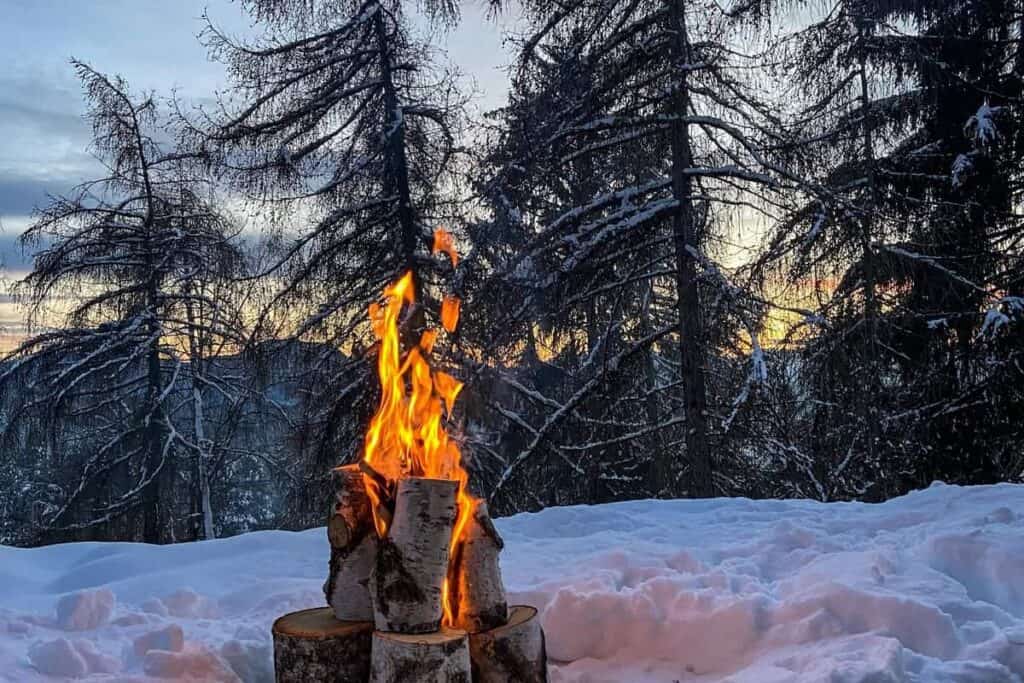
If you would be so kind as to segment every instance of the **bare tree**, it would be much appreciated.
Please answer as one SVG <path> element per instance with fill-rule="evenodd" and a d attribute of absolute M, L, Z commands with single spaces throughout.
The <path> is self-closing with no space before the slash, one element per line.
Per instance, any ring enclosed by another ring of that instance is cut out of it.
<path fill-rule="evenodd" d="M 136 537 L 136 519 L 141 518 L 141 539 L 157 543 L 173 537 L 161 508 L 182 452 L 193 452 L 201 435 L 178 431 L 171 417 L 173 387 L 189 355 L 177 353 L 180 341 L 194 336 L 236 338 L 232 324 L 237 319 L 227 300 L 214 297 L 216 283 L 237 275 L 242 260 L 231 240 L 230 224 L 209 203 L 209 188 L 190 171 L 187 156 L 162 150 L 156 101 L 151 97 L 133 98 L 124 80 L 105 76 L 82 62 L 73 62 L 86 90 L 95 152 L 107 171 L 104 177 L 84 183 L 69 196 L 53 199 L 21 237 L 24 244 L 37 250 L 32 270 L 15 289 L 30 311 L 30 323 L 38 332 L 19 346 L 1 375 L 4 382 L 22 381 L 35 400 L 23 403 L 22 416 L 41 415 L 50 433 L 48 454 L 65 477 L 49 491 L 39 524 L 50 531 L 85 530 L 118 521 L 121 536 Z"/>
<path fill-rule="evenodd" d="M 437 67 L 430 42 L 415 30 L 405 3 L 394 0 L 250 0 L 243 4 L 266 31 L 251 44 L 241 44 L 209 24 L 204 37 L 213 57 L 225 62 L 233 86 L 216 111 L 205 111 L 185 128 L 186 145 L 209 154 L 215 172 L 267 218 L 267 238 L 276 255 L 258 275 L 278 285 L 277 292 L 257 320 L 255 334 L 262 337 L 267 321 L 286 313 L 290 323 L 284 333 L 297 339 L 323 342 L 346 350 L 341 366 L 324 366 L 325 378 L 315 388 L 323 415 L 310 415 L 307 424 L 320 426 L 305 437 L 312 459 L 304 463 L 303 484 L 297 488 L 297 501 L 308 504 L 308 487 L 324 481 L 329 467 L 358 453 L 364 424 L 373 411 L 372 365 L 364 357 L 373 347 L 365 307 L 405 271 L 414 272 L 417 298 L 430 304 L 451 267 L 429 257 L 434 229 L 454 216 L 463 98 L 456 89 L 454 74 Z M 435 0 L 421 6 L 435 27 L 444 28 L 456 20 L 457 3 Z M 416 311 L 421 316 L 440 307 L 429 304 Z"/>

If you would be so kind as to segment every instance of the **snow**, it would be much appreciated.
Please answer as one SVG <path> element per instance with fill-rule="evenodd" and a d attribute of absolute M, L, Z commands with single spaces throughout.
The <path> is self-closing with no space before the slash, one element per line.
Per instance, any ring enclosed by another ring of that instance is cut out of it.
<path fill-rule="evenodd" d="M 56 604 L 57 625 L 61 628 L 68 631 L 97 629 L 108 623 L 114 607 L 115 596 L 108 588 L 94 591 L 74 593 L 63 596 Z"/>
<path fill-rule="evenodd" d="M 974 115 L 969 118 L 964 128 L 966 134 L 980 147 L 991 146 L 999 140 L 999 131 L 995 120 L 1001 115 L 1003 108 L 999 106 L 993 107 L 986 100 L 978 109 Z"/>
<path fill-rule="evenodd" d="M 1010 324 L 1010 318 L 997 308 L 987 310 L 982 327 L 978 334 L 979 337 L 989 334 L 994 334 L 1003 327 Z"/>
<path fill-rule="evenodd" d="M 959 154 L 954 161 L 951 172 L 951 180 L 954 188 L 959 188 L 963 186 L 965 182 L 965 178 L 969 176 L 974 170 L 974 163 L 969 154 Z"/>
<path fill-rule="evenodd" d="M 497 520 L 506 541 L 502 569 L 513 600 L 540 607 L 556 683 L 1024 683 L 1024 486 L 961 487 L 938 485 L 880 505 L 751 500 L 651 501 L 559 508 Z M 271 531 L 206 542 L 163 547 L 120 543 L 81 543 L 26 549 L 0 547 L 0 680 L 23 682 L 66 680 L 109 681 L 272 681 L 269 624 L 281 613 L 321 604 L 328 548 L 323 528 L 299 533 Z"/>

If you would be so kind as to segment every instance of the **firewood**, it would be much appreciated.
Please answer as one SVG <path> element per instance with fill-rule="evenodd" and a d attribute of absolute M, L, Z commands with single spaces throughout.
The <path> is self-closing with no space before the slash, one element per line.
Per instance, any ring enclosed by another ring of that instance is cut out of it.
<path fill-rule="evenodd" d="M 544 635 L 535 608 L 527 606 L 513 606 L 510 610 L 510 618 L 506 625 L 490 630 L 470 635 L 470 648 L 474 683 L 546 683 L 548 679 Z"/>
<path fill-rule="evenodd" d="M 370 683 L 471 683 L 471 665 L 467 634 L 462 631 L 443 630 L 435 633 L 421 634 L 402 634 L 377 631 L 373 636 Z"/>
<path fill-rule="evenodd" d="M 337 619 L 361 621 L 373 619 L 373 613 L 369 590 L 369 578 L 376 558 L 377 542 L 371 509 L 371 503 L 362 473 L 356 464 L 337 468 L 331 472 L 336 492 L 336 502 L 327 526 L 331 552 L 328 577 L 324 587 L 325 596 Z"/>
<path fill-rule="evenodd" d="M 388 480 L 371 465 L 364 460 L 359 460 L 358 466 L 361 472 L 372 480 L 378 487 L 382 495 L 386 495 L 390 492 L 392 487 Z"/>
<path fill-rule="evenodd" d="M 372 636 L 372 622 L 337 621 L 330 608 L 317 608 L 286 614 L 273 623 L 275 683 L 307 683 L 312 680 L 321 683 L 367 683 L 370 675 Z"/>
<path fill-rule="evenodd" d="M 387 479 L 363 459 L 358 464 L 359 469 L 366 477 L 370 479 L 376 491 L 378 500 L 373 506 L 373 514 L 377 519 L 382 521 L 384 528 L 390 527 L 393 517 L 395 502 L 395 485 Z"/>
<path fill-rule="evenodd" d="M 449 543 L 455 519 L 458 482 L 453 481 L 421 478 L 408 478 L 398 482 L 394 519 L 386 537 L 379 540 L 377 556 L 370 583 L 376 629 L 383 631 L 405 633 L 429 633 L 439 630 L 443 616 L 442 591 L 448 568 Z"/>
<path fill-rule="evenodd" d="M 500 570 L 498 555 L 504 544 L 490 519 L 486 503 L 479 501 L 476 505 L 472 516 L 466 525 L 464 540 L 456 548 L 457 556 L 452 558 L 449 573 L 452 604 L 457 607 L 454 623 L 455 627 L 473 633 L 489 630 L 504 625 L 508 620 L 507 600 Z"/>

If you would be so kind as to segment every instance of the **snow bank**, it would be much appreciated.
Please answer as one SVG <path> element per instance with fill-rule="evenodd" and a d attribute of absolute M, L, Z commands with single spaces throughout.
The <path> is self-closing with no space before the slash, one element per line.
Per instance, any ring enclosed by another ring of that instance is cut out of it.
<path fill-rule="evenodd" d="M 735 500 L 635 502 L 593 507 L 559 508 L 497 520 L 507 542 L 502 567 L 512 598 L 541 607 L 555 683 L 1024 683 L 1024 487 L 1007 485 L 970 488 L 939 485 L 881 505 Z M 269 623 L 283 612 L 321 604 L 328 552 L 323 529 L 299 533 L 262 532 L 211 542 L 164 547 L 129 544 L 72 544 L 27 550 L 0 547 L 0 680 L 23 682 L 63 680 L 272 682 Z"/>

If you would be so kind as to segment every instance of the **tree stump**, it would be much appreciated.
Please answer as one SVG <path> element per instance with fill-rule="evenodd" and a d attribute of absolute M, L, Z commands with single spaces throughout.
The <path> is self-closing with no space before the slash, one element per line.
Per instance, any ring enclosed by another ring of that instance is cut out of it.
<path fill-rule="evenodd" d="M 510 609 L 510 617 L 507 624 L 491 630 L 469 635 L 473 678 L 474 683 L 546 683 L 548 678 L 544 635 L 538 618 L 536 608 L 527 606 L 515 606 Z"/>
<path fill-rule="evenodd" d="M 340 621 L 335 618 L 330 607 L 294 612 L 281 617 L 273 623 L 275 679 L 277 683 L 367 683 L 370 673 L 373 625 L 369 622 Z"/>
<path fill-rule="evenodd" d="M 474 511 L 466 526 L 465 537 L 457 547 L 456 556 L 452 558 L 449 577 L 452 604 L 457 607 L 454 622 L 454 627 L 473 633 L 493 629 L 505 624 L 509 618 L 506 594 L 501 576 L 498 556 L 504 544 L 489 516 L 487 505 L 482 501 L 476 503 Z"/>
<path fill-rule="evenodd" d="M 377 551 L 377 537 L 375 532 L 370 499 L 366 490 L 366 483 L 358 465 L 349 465 L 332 469 L 332 480 L 335 486 L 335 505 L 327 527 L 331 551 L 328 578 L 324 586 L 325 597 L 339 620 L 363 621 L 373 619 L 373 611 L 369 589 L 369 582 Z"/>
<path fill-rule="evenodd" d="M 393 521 L 385 538 L 379 540 L 376 562 L 370 580 L 375 625 L 378 630 L 408 634 L 432 633 L 440 628 L 443 615 L 442 592 L 448 569 L 449 544 L 455 520 L 458 483 L 454 481 L 409 477 L 398 482 Z"/>
<path fill-rule="evenodd" d="M 408 634 L 375 632 L 373 638 L 370 683 L 471 683 L 471 661 L 467 635 L 464 631 L 443 630 L 435 633 L 419 634 Z"/>

